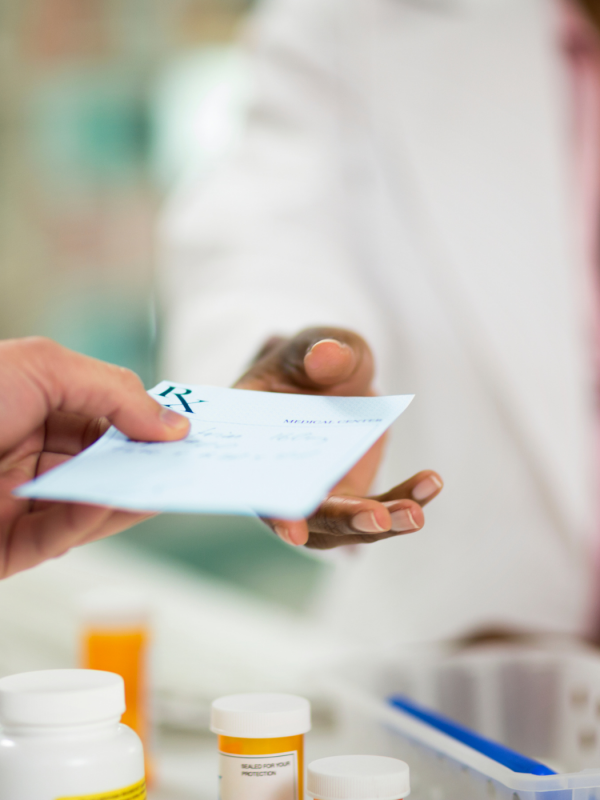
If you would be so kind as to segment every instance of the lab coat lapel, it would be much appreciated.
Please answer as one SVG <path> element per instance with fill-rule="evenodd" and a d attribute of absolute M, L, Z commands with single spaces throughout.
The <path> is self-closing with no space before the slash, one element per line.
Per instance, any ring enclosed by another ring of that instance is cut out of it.
<path fill-rule="evenodd" d="M 531 466 L 548 507 L 567 537 L 585 528 L 590 509 L 589 440 L 589 366 L 585 354 L 586 331 L 581 318 L 582 272 L 569 219 L 569 148 L 564 90 L 550 4 L 544 0 L 508 0 L 472 6 L 438 0 L 439 5 L 415 0 L 379 0 L 376 34 L 373 38 L 373 103 L 381 117 L 379 134 L 387 152 L 395 184 L 407 188 L 419 250 L 424 255 L 422 268 L 429 271 L 433 290 L 442 294 L 459 336 Z"/>

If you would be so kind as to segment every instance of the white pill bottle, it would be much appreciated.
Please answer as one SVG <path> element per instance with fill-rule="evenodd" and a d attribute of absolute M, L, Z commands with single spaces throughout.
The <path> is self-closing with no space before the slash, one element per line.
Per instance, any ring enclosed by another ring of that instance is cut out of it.
<path fill-rule="evenodd" d="M 24 673 L 0 679 L 0 800 L 146 800 L 143 748 L 139 737 L 119 720 L 125 708 L 124 685 L 121 677 L 111 673 L 91 670 L 54 670 Z"/>

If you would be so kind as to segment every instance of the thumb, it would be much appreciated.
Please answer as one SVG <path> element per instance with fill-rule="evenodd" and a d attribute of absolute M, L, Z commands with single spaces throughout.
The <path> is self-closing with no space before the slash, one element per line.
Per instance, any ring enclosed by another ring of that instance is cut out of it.
<path fill-rule="evenodd" d="M 266 351 L 265 355 L 254 363 L 237 385 L 241 388 L 261 389 L 267 391 L 293 391 L 316 392 L 332 395 L 361 396 L 371 394 L 374 366 L 371 350 L 363 338 L 354 332 L 339 328 L 325 327 L 316 327 L 303 330 L 291 338 L 275 342 L 274 346 Z"/>

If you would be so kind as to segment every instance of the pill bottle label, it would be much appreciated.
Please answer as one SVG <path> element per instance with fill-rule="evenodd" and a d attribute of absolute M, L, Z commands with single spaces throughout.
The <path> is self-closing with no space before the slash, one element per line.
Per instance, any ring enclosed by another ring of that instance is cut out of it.
<path fill-rule="evenodd" d="M 298 760 L 296 751 L 266 755 L 235 755 L 221 751 L 219 755 L 219 794 L 220 800 L 278 800 L 298 800 Z"/>
<path fill-rule="evenodd" d="M 147 796 L 146 791 L 146 785 L 144 779 L 134 785 L 124 788 L 103 793 L 88 795 L 82 795 L 56 798 L 56 800 L 146 800 Z"/>

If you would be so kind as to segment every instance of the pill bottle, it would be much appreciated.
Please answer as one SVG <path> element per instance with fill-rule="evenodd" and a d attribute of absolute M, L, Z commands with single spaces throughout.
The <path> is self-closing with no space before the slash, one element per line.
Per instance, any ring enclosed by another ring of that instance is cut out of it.
<path fill-rule="evenodd" d="M 143 751 L 139 737 L 120 721 L 125 705 L 123 681 L 119 676 L 105 672 L 82 670 L 53 670 L 19 674 L 0 679 L 0 799 L 5 800 L 146 800 Z"/>
<path fill-rule="evenodd" d="M 305 698 L 285 694 L 256 693 L 227 696 L 214 701 L 211 710 L 211 730 L 218 734 L 219 756 L 219 800 L 304 800 L 304 734 L 310 730 L 310 704 Z"/>
<path fill-rule="evenodd" d="M 401 800 L 410 794 L 409 766 L 404 762 L 393 758 L 369 755 L 352 755 L 323 758 L 310 763 L 307 773 L 307 794 L 316 800 Z"/>
<path fill-rule="evenodd" d="M 151 638 L 151 611 L 149 602 L 142 593 L 118 587 L 102 587 L 82 595 L 80 606 L 80 664 L 81 668 L 113 672 L 124 679 L 126 708 L 122 722 L 134 730 L 142 740 L 146 761 L 146 778 L 148 786 L 152 784 L 153 771 L 150 714 L 149 679 L 149 657 Z"/>

